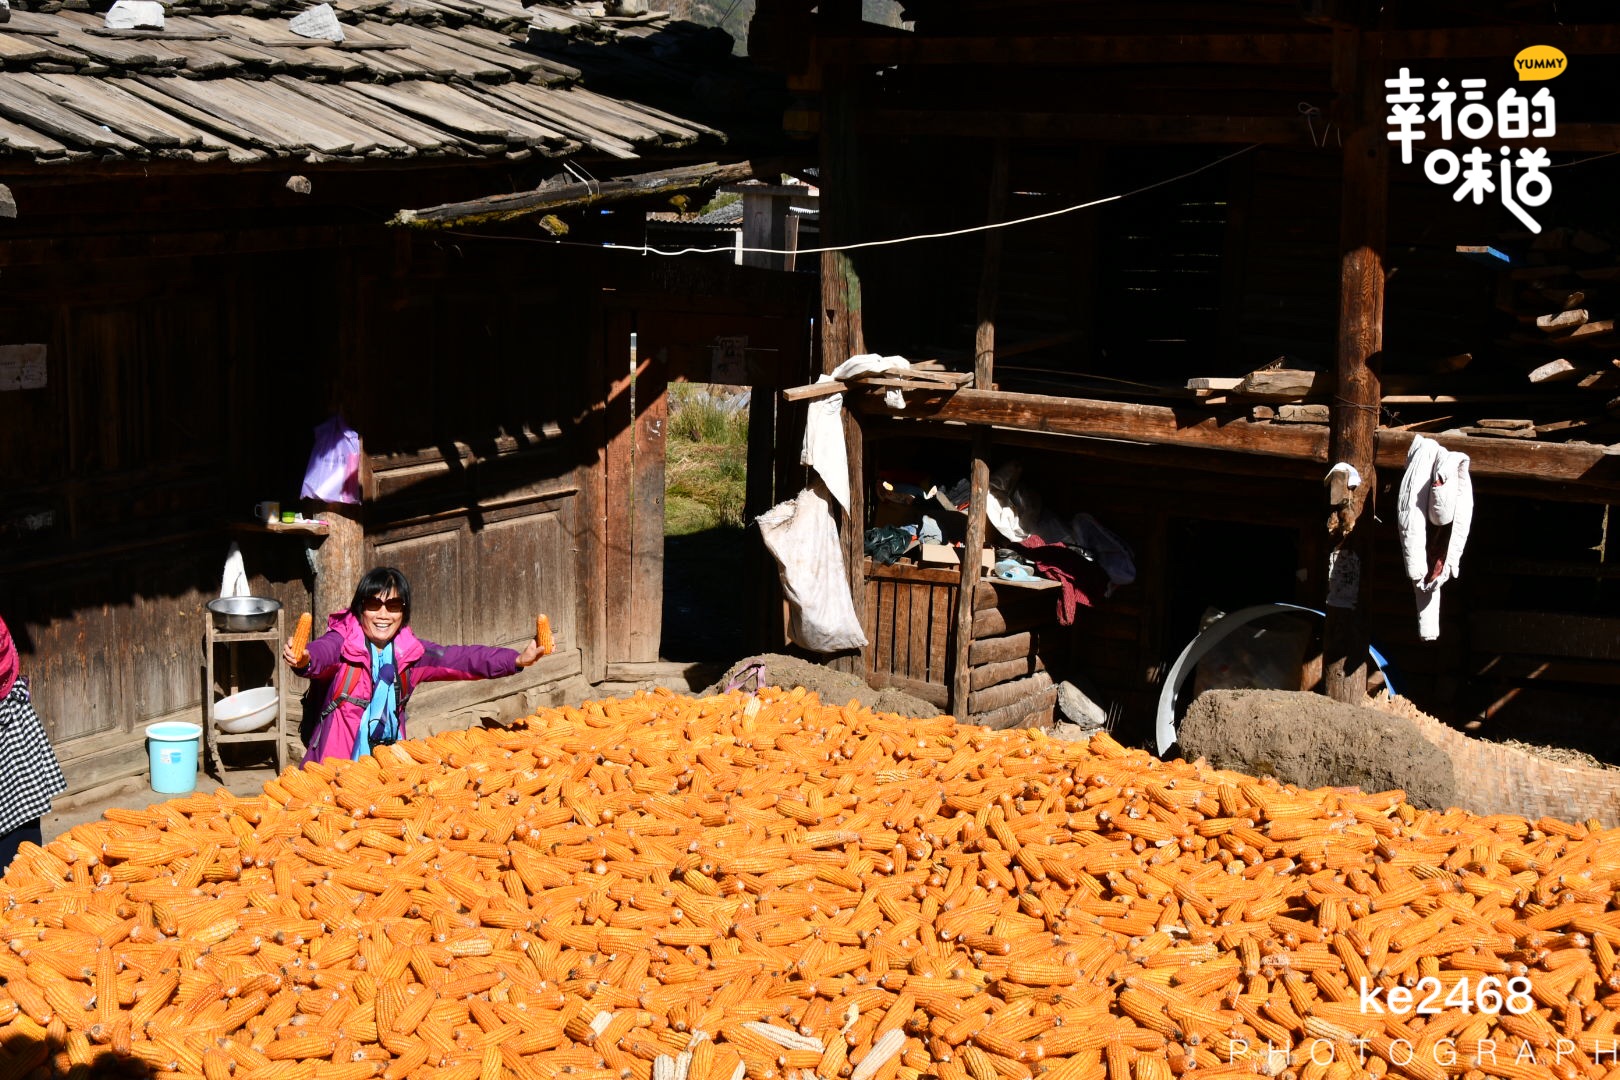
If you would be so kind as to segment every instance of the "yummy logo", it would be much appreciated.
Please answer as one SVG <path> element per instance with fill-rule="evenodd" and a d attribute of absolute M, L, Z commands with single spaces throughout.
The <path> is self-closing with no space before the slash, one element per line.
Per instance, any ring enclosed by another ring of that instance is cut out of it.
<path fill-rule="evenodd" d="M 1568 63 L 1566 56 L 1557 47 L 1542 45 L 1526 47 L 1516 55 L 1513 62 L 1519 81 L 1549 80 L 1563 73 Z"/>

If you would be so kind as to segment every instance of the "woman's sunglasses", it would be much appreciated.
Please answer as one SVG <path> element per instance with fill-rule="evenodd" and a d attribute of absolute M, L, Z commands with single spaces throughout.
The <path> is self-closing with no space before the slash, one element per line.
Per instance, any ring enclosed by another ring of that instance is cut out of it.
<path fill-rule="evenodd" d="M 405 602 L 401 599 L 396 597 L 385 600 L 379 597 L 373 596 L 364 600 L 362 604 L 363 611 L 374 612 L 386 609 L 389 613 L 402 613 L 405 609 Z"/>

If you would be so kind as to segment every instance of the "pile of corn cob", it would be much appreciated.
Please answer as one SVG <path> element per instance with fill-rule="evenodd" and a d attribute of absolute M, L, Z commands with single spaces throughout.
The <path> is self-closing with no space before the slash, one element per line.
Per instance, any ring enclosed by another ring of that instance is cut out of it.
<path fill-rule="evenodd" d="M 1620 835 L 1557 822 L 1416 811 L 1394 794 L 1298 790 L 1127 750 L 1103 734 L 1082 745 L 821 704 L 801 690 L 692 700 L 659 693 L 540 713 L 513 730 L 475 730 L 377 748 L 369 759 L 289 770 L 253 798 L 201 793 L 78 827 L 42 850 L 27 845 L 0 885 L 0 1079 L 122 1065 L 155 1080 L 914 1080 L 1143 1080 L 1261 1073 L 1300 1080 L 1614 1077 Z M 1432 987 L 1431 1012 L 1395 1008 L 1403 988 Z"/>

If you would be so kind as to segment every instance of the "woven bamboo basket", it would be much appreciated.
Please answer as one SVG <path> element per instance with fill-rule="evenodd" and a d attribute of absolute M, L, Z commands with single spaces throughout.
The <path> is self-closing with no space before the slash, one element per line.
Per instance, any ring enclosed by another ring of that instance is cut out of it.
<path fill-rule="evenodd" d="M 1376 703 L 1379 708 L 1411 720 L 1424 737 L 1445 752 L 1452 760 L 1457 780 L 1458 805 L 1477 814 L 1516 814 L 1533 820 L 1545 816 L 1572 822 L 1595 821 L 1604 828 L 1620 826 L 1620 770 L 1557 763 L 1519 749 L 1473 738 L 1427 715 L 1403 699 L 1382 699 Z"/>

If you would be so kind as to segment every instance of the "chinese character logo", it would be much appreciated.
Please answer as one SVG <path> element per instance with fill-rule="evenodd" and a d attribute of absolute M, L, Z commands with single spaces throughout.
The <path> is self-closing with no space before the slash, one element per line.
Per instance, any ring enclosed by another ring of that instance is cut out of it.
<path fill-rule="evenodd" d="M 1454 201 L 1469 199 L 1479 206 L 1492 194 L 1533 233 L 1542 229 L 1526 208 L 1543 206 L 1551 196 L 1548 152 L 1544 148 L 1508 146 L 1510 142 L 1549 138 L 1556 134 L 1556 102 L 1547 86 L 1527 98 L 1511 85 L 1488 104 L 1486 78 L 1459 79 L 1456 90 L 1447 78 L 1438 78 L 1426 96 L 1427 82 L 1403 66 L 1396 77 L 1386 80 L 1388 139 L 1399 145 L 1402 164 L 1414 163 L 1414 144 L 1430 139 L 1430 122 L 1436 143 L 1474 143 L 1460 153 L 1444 145 L 1428 151 L 1423 158 L 1424 175 L 1433 183 L 1454 188 Z M 1567 68 L 1567 58 L 1552 46 L 1533 46 L 1520 52 L 1513 61 L 1520 81 L 1553 79 Z M 1497 142 L 1496 155 L 1479 143 Z"/>

